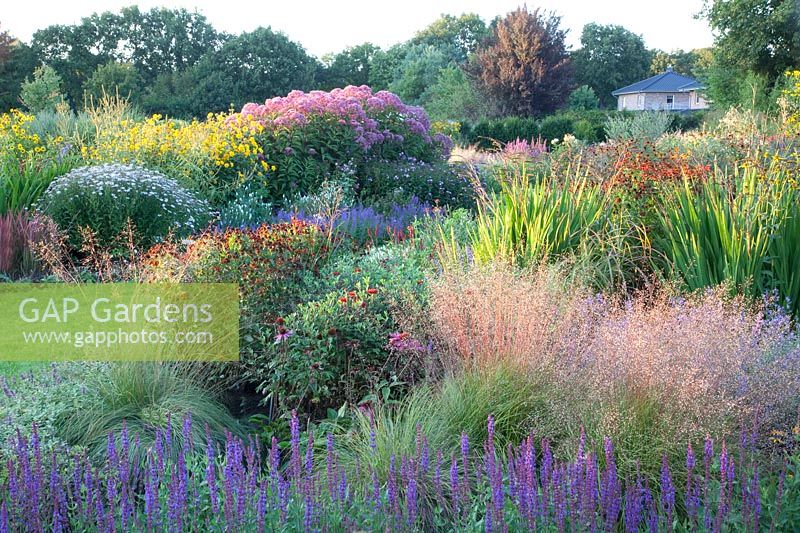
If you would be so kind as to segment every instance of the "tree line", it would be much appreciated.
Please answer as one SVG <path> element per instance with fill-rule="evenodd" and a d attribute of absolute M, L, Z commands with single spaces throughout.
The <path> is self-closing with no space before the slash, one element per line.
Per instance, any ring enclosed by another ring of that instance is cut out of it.
<path fill-rule="evenodd" d="M 387 89 L 397 93 L 404 101 L 424 106 L 434 118 L 468 120 L 491 116 L 542 116 L 567 106 L 579 109 L 615 106 L 611 91 L 662 71 L 667 67 L 705 82 L 710 98 L 722 106 L 741 104 L 767 108 L 783 70 L 800 65 L 800 17 L 795 0 L 710 0 L 702 11 L 716 35 L 714 48 L 666 51 L 648 49 L 641 37 L 618 25 L 587 24 L 581 32 L 581 47 L 571 52 L 565 43 L 567 31 L 557 15 L 537 9 L 520 8 L 487 23 L 476 14 L 444 15 L 407 41 L 385 49 L 366 42 L 320 58 L 311 57 L 300 44 L 266 26 L 236 36 L 217 31 L 202 14 L 181 9 L 127 7 L 116 13 L 93 14 L 74 25 L 54 25 L 35 32 L 30 43 L 23 43 L 5 32 L 0 33 L 0 110 L 23 106 L 38 112 L 64 100 L 77 110 L 106 92 L 118 92 L 144 111 L 182 118 L 201 117 L 210 111 L 223 111 L 291 91 L 368 84 L 376 90 Z"/>

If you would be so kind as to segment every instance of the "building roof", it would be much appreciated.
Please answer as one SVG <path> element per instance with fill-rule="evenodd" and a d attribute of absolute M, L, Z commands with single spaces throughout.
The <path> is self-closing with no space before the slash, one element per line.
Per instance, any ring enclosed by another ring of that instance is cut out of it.
<path fill-rule="evenodd" d="M 648 93 L 664 93 L 685 92 L 704 88 L 704 86 L 693 78 L 685 76 L 675 73 L 671 67 L 667 67 L 665 72 L 616 90 L 611 93 L 614 96 L 626 94 L 647 92 Z"/>

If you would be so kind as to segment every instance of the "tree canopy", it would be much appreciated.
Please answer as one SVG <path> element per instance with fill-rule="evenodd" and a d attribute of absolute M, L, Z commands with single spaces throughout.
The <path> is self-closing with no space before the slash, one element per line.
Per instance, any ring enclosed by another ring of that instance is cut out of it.
<path fill-rule="evenodd" d="M 616 100 L 611 94 L 612 91 L 650 76 L 651 55 L 641 37 L 618 25 L 601 25 L 590 23 L 583 27 L 581 38 L 581 48 L 572 54 L 577 83 L 592 88 L 599 99 L 601 105 L 605 107 L 614 107 Z"/>
<path fill-rule="evenodd" d="M 488 95 L 495 98 L 502 113 L 524 116 L 535 116 L 549 113 L 563 106 L 573 86 L 572 68 L 565 44 L 566 31 L 560 28 L 560 17 L 539 10 L 529 11 L 522 6 L 497 22 L 487 47 L 480 49 L 470 70 Z"/>

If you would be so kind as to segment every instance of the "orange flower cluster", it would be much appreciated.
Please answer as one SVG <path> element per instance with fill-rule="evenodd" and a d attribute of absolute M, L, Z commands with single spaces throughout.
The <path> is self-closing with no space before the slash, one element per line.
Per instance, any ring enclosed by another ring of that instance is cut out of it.
<path fill-rule="evenodd" d="M 211 230 L 201 234 L 184 246 L 172 244 L 161 244 L 148 251 L 146 262 L 152 272 L 162 272 L 161 278 L 168 278 L 179 281 L 234 282 L 239 283 L 245 296 L 253 297 L 253 301 L 271 301 L 279 293 L 288 288 L 287 284 L 302 272 L 315 271 L 319 262 L 328 252 L 328 242 L 323 232 L 315 225 L 297 220 L 285 223 L 265 224 L 252 228 L 219 230 Z M 176 275 L 176 267 L 183 269 Z"/>
<path fill-rule="evenodd" d="M 649 192 L 658 184 L 680 182 L 686 179 L 693 181 L 705 179 L 711 170 L 708 165 L 702 165 L 691 162 L 686 155 L 676 150 L 665 153 L 650 153 L 634 150 L 623 150 L 613 166 L 611 177 L 603 184 L 609 189 L 622 187 L 639 196 Z"/>

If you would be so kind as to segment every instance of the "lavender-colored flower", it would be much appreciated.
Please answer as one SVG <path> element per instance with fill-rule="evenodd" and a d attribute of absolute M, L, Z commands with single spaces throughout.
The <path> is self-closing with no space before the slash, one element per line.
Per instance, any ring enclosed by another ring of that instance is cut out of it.
<path fill-rule="evenodd" d="M 407 515 L 407 522 L 410 527 L 415 524 L 417 516 L 417 483 L 412 470 L 407 486 L 406 493 Z"/>
<path fill-rule="evenodd" d="M 661 492 L 661 503 L 662 509 L 665 514 L 665 525 L 667 529 L 673 528 L 673 519 L 675 507 L 675 489 L 669 469 L 666 454 L 662 459 L 662 464 L 660 476 Z"/>
<path fill-rule="evenodd" d="M 292 478 L 295 483 L 299 482 L 301 473 L 300 440 L 299 420 L 296 412 L 294 409 L 291 414 L 290 431 L 291 445 L 291 466 Z"/>

